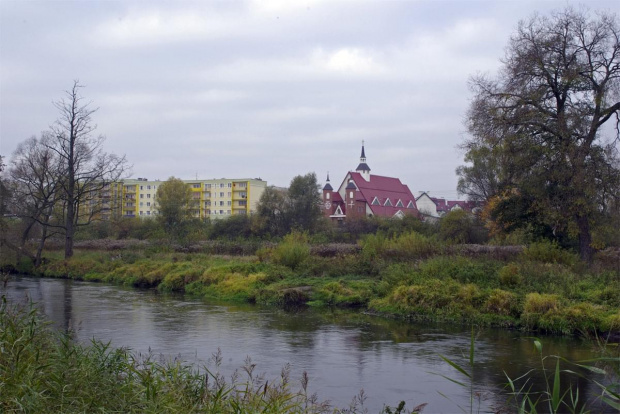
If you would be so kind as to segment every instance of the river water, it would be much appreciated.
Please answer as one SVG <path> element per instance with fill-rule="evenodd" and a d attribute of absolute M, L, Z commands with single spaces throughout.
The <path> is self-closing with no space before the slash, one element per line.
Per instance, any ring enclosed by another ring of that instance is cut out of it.
<path fill-rule="evenodd" d="M 256 372 L 264 373 L 268 379 L 276 379 L 285 365 L 290 363 L 292 388 L 297 389 L 302 374 L 305 370 L 310 376 L 309 390 L 318 394 L 320 400 L 330 400 L 333 405 L 343 408 L 363 389 L 367 398 L 364 405 L 372 413 L 378 413 L 385 404 L 393 407 L 403 399 L 409 409 L 419 404 L 428 403 L 423 413 L 444 413 L 469 412 L 469 391 L 441 376 L 467 382 L 466 378 L 442 360 L 440 354 L 466 367 L 471 335 L 471 328 L 412 323 L 390 320 L 349 311 L 301 309 L 287 311 L 268 307 L 214 303 L 181 295 L 163 295 L 151 290 L 139 290 L 66 280 L 13 277 L 2 292 L 11 302 L 35 301 L 55 326 L 62 330 L 72 329 L 77 340 L 87 343 L 93 338 L 130 349 L 135 353 L 151 353 L 163 359 L 177 358 L 213 369 L 212 357 L 220 348 L 223 359 L 218 371 L 227 376 L 241 368 L 248 355 L 256 365 Z M 481 407 L 481 412 L 492 412 L 507 400 L 501 393 L 507 381 L 504 372 L 514 379 L 541 364 L 533 345 L 532 338 L 506 330 L 483 330 L 477 332 L 475 349 L 474 390 L 479 394 L 473 408 Z M 590 342 L 569 338 L 544 337 L 544 354 L 561 355 L 574 362 L 599 356 Z M 598 392 L 586 381 L 579 381 L 580 399 L 590 398 L 588 406 L 598 413 L 603 410 L 593 401 Z M 533 384 L 535 390 L 542 387 L 540 381 Z"/>

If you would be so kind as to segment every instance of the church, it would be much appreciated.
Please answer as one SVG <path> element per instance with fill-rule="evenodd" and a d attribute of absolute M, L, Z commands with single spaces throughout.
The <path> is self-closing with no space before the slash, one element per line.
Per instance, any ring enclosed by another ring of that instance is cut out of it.
<path fill-rule="evenodd" d="M 336 221 L 343 221 L 347 218 L 355 218 L 369 216 L 392 217 L 402 218 L 406 215 L 418 215 L 418 211 L 415 198 L 408 187 L 397 178 L 375 175 L 371 175 L 371 170 L 366 161 L 364 143 L 362 143 L 360 161 L 355 171 L 349 171 L 336 191 L 332 186 L 328 175 L 322 194 L 324 215 Z"/>

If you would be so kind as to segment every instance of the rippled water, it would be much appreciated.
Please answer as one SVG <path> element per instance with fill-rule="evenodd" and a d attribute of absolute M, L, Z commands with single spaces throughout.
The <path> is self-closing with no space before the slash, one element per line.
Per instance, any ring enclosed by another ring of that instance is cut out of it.
<path fill-rule="evenodd" d="M 290 364 L 293 383 L 297 389 L 303 370 L 310 374 L 310 392 L 317 392 L 320 400 L 329 400 L 338 407 L 345 407 L 362 388 L 368 398 L 365 404 L 371 414 L 378 412 L 384 404 L 395 406 L 403 399 L 409 409 L 421 403 L 429 403 L 423 413 L 460 413 L 459 405 L 469 411 L 469 395 L 467 390 L 442 377 L 446 376 L 463 381 L 463 377 L 439 358 L 438 353 L 464 364 L 468 357 L 471 329 L 436 325 L 414 324 L 343 311 L 309 309 L 290 311 L 246 305 L 215 304 L 179 295 L 164 295 L 151 291 L 127 289 L 83 282 L 17 277 L 10 280 L 4 294 L 12 301 L 34 300 L 59 329 L 74 329 L 78 341 L 87 342 L 94 338 L 143 353 L 151 352 L 164 358 L 176 358 L 213 367 L 209 361 L 219 347 L 224 357 L 219 371 L 228 376 L 241 367 L 249 355 L 257 365 L 256 370 L 270 378 L 276 378 L 285 364 Z M 481 392 L 482 412 L 491 410 L 506 401 L 499 393 L 506 382 L 504 371 L 514 379 L 539 363 L 531 339 L 512 332 L 485 329 L 477 334 L 476 347 L 475 390 Z M 547 337 L 543 339 L 546 353 L 561 355 L 571 360 L 582 360 L 597 356 L 589 343 L 572 339 Z M 580 386 L 582 395 L 594 392 L 585 381 Z"/>

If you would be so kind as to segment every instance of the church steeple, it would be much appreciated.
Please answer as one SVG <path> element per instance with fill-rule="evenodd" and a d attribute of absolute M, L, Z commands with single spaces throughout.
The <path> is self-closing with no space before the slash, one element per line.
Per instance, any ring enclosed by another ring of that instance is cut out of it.
<path fill-rule="evenodd" d="M 323 190 L 333 191 L 333 187 L 331 186 L 329 177 L 329 173 L 328 171 L 327 176 L 326 183 L 324 187 L 323 186 Z"/>
<path fill-rule="evenodd" d="M 365 154 L 364 141 L 362 141 L 362 147 L 361 151 L 360 162 L 356 169 L 356 171 L 360 173 L 362 177 L 366 181 L 370 181 L 370 168 L 366 163 L 366 158 Z"/>

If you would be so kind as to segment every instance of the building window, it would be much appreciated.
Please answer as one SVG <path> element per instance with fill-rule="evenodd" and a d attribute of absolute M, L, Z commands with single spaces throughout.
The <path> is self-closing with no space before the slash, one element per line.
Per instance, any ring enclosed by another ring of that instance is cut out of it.
<path fill-rule="evenodd" d="M 220 188 L 224 188 L 225 186 L 225 184 L 224 183 L 220 183 L 219 186 Z"/>
<path fill-rule="evenodd" d="M 147 215 L 151 215 L 151 211 L 147 211 L 146 213 Z"/>
<path fill-rule="evenodd" d="M 223 215 L 224 214 L 224 210 L 219 210 L 219 214 Z"/>
<path fill-rule="evenodd" d="M 140 202 L 139 205 L 141 208 L 143 206 L 143 202 Z"/>
<path fill-rule="evenodd" d="M 151 194 L 147 194 L 147 198 L 150 199 L 151 198 Z"/>
<path fill-rule="evenodd" d="M 147 188 L 147 190 L 151 190 L 151 185 L 148 185 Z"/>
<path fill-rule="evenodd" d="M 232 205 L 232 202 L 231 201 L 227 201 L 227 205 L 230 206 Z"/>
<path fill-rule="evenodd" d="M 205 189 L 210 189 L 211 188 L 211 184 L 205 184 Z"/>
<path fill-rule="evenodd" d="M 144 194 L 140 194 L 140 197 L 141 199 L 144 198 Z"/>
<path fill-rule="evenodd" d="M 387 200 L 386 198 L 386 202 L 385 200 L 384 206 L 392 206 L 392 204 L 389 198 Z"/>
<path fill-rule="evenodd" d="M 147 202 L 146 204 L 149 208 L 151 206 L 151 202 Z"/>
<path fill-rule="evenodd" d="M 350 198 L 353 198 L 354 196 L 354 194 L 351 190 L 350 194 Z"/>
<path fill-rule="evenodd" d="M 224 197 L 224 192 L 221 192 L 219 193 L 220 197 Z"/>
<path fill-rule="evenodd" d="M 224 201 L 220 201 L 219 204 L 220 206 L 224 206 Z"/>
<path fill-rule="evenodd" d="M 199 183 L 194 183 L 193 185 L 192 183 L 192 188 L 198 189 L 201 188 L 201 184 Z"/>
<path fill-rule="evenodd" d="M 380 205 L 380 201 L 379 201 L 378 197 L 375 197 L 372 202 L 371 204 L 374 205 Z"/>
<path fill-rule="evenodd" d="M 396 207 L 404 207 L 404 206 L 401 200 L 399 199 L 397 203 L 396 202 Z"/>
<path fill-rule="evenodd" d="M 229 183 L 227 184 L 228 188 L 232 188 L 232 183 Z"/>
<path fill-rule="evenodd" d="M 140 188 L 140 190 L 144 190 L 144 187 L 142 185 L 138 188 Z"/>
<path fill-rule="evenodd" d="M 247 206 L 247 201 L 239 201 L 239 205 L 240 207 L 244 207 Z"/>
<path fill-rule="evenodd" d="M 140 211 L 139 214 L 140 215 L 142 216 L 144 214 L 143 211 Z"/>
<path fill-rule="evenodd" d="M 414 208 L 413 202 L 411 201 L 410 200 L 407 206 L 407 208 Z"/>
<path fill-rule="evenodd" d="M 329 200 L 330 198 L 330 193 L 326 193 L 326 200 Z"/>

